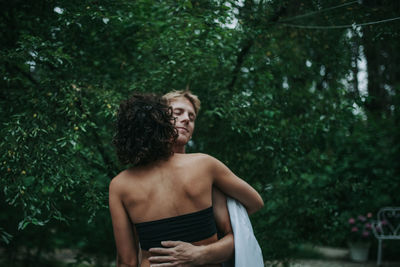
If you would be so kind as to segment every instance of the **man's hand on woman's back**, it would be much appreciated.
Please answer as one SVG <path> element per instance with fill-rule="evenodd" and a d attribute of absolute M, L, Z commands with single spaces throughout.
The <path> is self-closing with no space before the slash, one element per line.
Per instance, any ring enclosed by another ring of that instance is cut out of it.
<path fill-rule="evenodd" d="M 152 253 L 152 255 L 149 259 L 152 267 L 162 267 L 173 266 L 186 267 L 197 266 L 202 264 L 202 246 L 195 246 L 189 243 L 178 241 L 163 241 L 162 244 L 165 248 L 152 248 L 148 251 Z"/>

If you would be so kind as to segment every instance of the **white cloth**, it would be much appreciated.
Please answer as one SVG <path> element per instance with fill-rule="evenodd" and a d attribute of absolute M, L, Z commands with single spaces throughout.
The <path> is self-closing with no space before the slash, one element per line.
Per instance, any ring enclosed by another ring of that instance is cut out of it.
<path fill-rule="evenodd" d="M 235 252 L 235 263 L 234 267 L 264 267 L 264 263 L 261 249 L 254 235 L 253 229 L 249 218 L 246 210 L 241 203 L 234 199 L 227 197 L 227 204 L 230 216 L 230 219 L 234 236 Z"/>

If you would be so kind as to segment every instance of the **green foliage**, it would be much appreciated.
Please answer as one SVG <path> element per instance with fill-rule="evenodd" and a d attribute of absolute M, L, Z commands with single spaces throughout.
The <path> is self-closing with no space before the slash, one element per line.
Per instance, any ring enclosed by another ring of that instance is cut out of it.
<path fill-rule="evenodd" d="M 346 241 L 346 222 L 350 214 L 373 212 L 386 205 L 399 205 L 400 200 L 395 185 L 399 183 L 400 136 L 398 128 L 400 99 L 397 57 L 395 48 L 399 38 L 399 21 L 348 29 L 304 29 L 292 25 L 348 25 L 399 16 L 398 5 L 389 2 L 353 4 L 334 9 L 328 9 L 343 3 L 338 1 L 324 1 L 317 5 L 315 1 L 132 1 L 40 1 L 34 4 L 20 0 L 1 5 L 0 25 L 6 30 L 1 32 L 0 68 L 2 75 L 0 97 L 0 144 L 1 200 L 0 225 L 1 243 L 10 262 L 17 261 L 21 251 L 25 251 L 28 259 L 63 247 L 78 251 L 78 258 L 82 260 L 89 256 L 98 266 L 114 258 L 114 246 L 107 204 L 108 181 L 124 167 L 118 164 L 111 142 L 115 115 L 119 101 L 135 91 L 163 93 L 188 86 L 201 98 L 202 105 L 190 151 L 200 151 L 216 156 L 261 192 L 265 202 L 265 208 L 251 218 L 266 259 L 282 259 L 295 255 L 298 244 L 304 243 L 344 245 Z M 355 78 L 358 70 L 356 62 L 362 58 L 368 61 L 368 88 L 363 93 Z M 313 15 L 295 18 L 316 11 Z"/>

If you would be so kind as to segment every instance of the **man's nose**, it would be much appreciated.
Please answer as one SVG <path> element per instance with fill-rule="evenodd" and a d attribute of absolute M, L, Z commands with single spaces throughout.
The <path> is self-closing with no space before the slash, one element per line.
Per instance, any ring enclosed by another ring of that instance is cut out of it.
<path fill-rule="evenodd" d="M 189 115 L 187 113 L 183 113 L 185 114 L 182 114 L 181 121 L 186 123 L 189 122 Z"/>

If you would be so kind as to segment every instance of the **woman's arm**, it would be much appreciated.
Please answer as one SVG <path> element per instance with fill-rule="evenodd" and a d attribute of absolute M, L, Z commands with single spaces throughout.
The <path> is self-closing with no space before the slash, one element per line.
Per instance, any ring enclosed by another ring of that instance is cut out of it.
<path fill-rule="evenodd" d="M 261 197 L 257 191 L 246 182 L 238 177 L 226 166 L 221 162 L 214 158 L 210 156 L 209 158 L 210 166 L 213 176 L 213 181 L 214 185 L 220 189 L 224 193 L 236 199 L 243 204 L 249 215 L 257 211 L 263 207 L 264 203 Z"/>
<path fill-rule="evenodd" d="M 109 188 L 109 207 L 111 215 L 115 240 L 116 244 L 117 252 L 117 267 L 138 267 L 138 242 L 134 234 L 134 230 L 120 197 L 120 192 L 121 184 L 114 178 L 111 182 Z"/>

